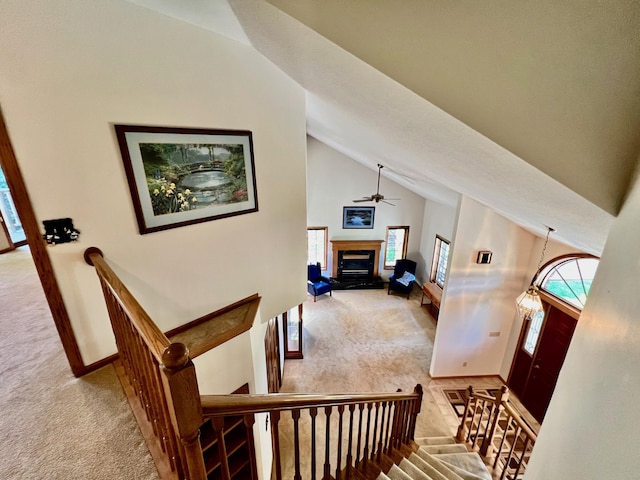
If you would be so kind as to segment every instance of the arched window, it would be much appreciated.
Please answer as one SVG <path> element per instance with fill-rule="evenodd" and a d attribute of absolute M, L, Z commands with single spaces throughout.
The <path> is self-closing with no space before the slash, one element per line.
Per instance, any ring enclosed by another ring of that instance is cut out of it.
<path fill-rule="evenodd" d="M 583 309 L 595 274 L 599 263 L 599 258 L 588 255 L 566 255 L 555 259 L 547 263 L 541 270 L 539 277 L 539 288 L 544 291 L 581 310 Z"/>

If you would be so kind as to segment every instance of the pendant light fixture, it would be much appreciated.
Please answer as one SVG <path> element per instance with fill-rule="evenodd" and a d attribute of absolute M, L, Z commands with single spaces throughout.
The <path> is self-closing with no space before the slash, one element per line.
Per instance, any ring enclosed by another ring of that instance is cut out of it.
<path fill-rule="evenodd" d="M 528 289 L 520 295 L 519 295 L 516 301 L 518 312 L 521 318 L 527 318 L 543 311 L 543 307 L 538 290 L 538 286 L 534 284 L 540 270 L 548 242 L 550 233 L 556 230 L 548 226 L 548 229 L 545 241 L 538 264 L 536 272 Z"/>

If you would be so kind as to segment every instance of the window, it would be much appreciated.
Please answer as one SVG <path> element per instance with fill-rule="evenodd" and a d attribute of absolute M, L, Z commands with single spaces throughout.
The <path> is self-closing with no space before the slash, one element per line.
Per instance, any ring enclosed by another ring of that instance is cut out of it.
<path fill-rule="evenodd" d="M 327 249 L 328 227 L 307 227 L 307 234 L 308 256 L 308 264 L 314 264 L 320 262 L 322 270 L 326 270 L 327 260 Z"/>
<path fill-rule="evenodd" d="M 397 260 L 406 258 L 409 232 L 409 226 L 389 226 L 386 233 L 384 269 L 393 269 Z"/>
<path fill-rule="evenodd" d="M 446 276 L 450 242 L 446 240 L 438 235 L 436 237 L 430 279 L 431 281 L 436 283 L 439 287 L 443 288 Z"/>
<path fill-rule="evenodd" d="M 599 259 L 594 257 L 572 256 L 568 258 L 564 256 L 561 260 L 552 262 L 542 270 L 541 275 L 540 289 L 551 294 L 560 299 L 579 309 L 584 307 L 595 273 L 599 264 Z"/>

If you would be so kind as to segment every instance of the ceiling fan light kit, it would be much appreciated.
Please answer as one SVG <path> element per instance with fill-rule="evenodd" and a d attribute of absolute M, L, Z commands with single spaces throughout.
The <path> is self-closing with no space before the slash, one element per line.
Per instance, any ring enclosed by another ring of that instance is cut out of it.
<path fill-rule="evenodd" d="M 377 203 L 381 202 L 386 203 L 390 205 L 396 206 L 387 200 L 401 200 L 397 198 L 385 199 L 384 195 L 380 194 L 380 183 L 381 171 L 384 166 L 378 163 L 378 170 L 377 189 L 375 194 L 368 196 L 363 197 L 359 199 L 353 200 L 354 203 L 367 202 L 373 201 Z"/>

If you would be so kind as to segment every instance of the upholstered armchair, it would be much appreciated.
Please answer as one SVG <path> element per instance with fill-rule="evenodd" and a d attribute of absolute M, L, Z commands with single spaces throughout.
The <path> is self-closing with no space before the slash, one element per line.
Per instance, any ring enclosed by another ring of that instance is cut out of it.
<path fill-rule="evenodd" d="M 389 277 L 388 294 L 393 290 L 406 294 L 408 299 L 413 289 L 413 286 L 415 282 L 415 273 L 417 265 L 414 261 L 406 259 L 401 259 L 396 261 L 396 264 L 394 268 L 394 273 Z"/>
<path fill-rule="evenodd" d="M 307 290 L 314 298 L 314 302 L 316 302 L 316 296 L 328 293 L 332 296 L 332 291 L 330 279 L 324 276 L 322 276 L 321 271 L 320 263 L 308 265 L 308 275 Z"/>

